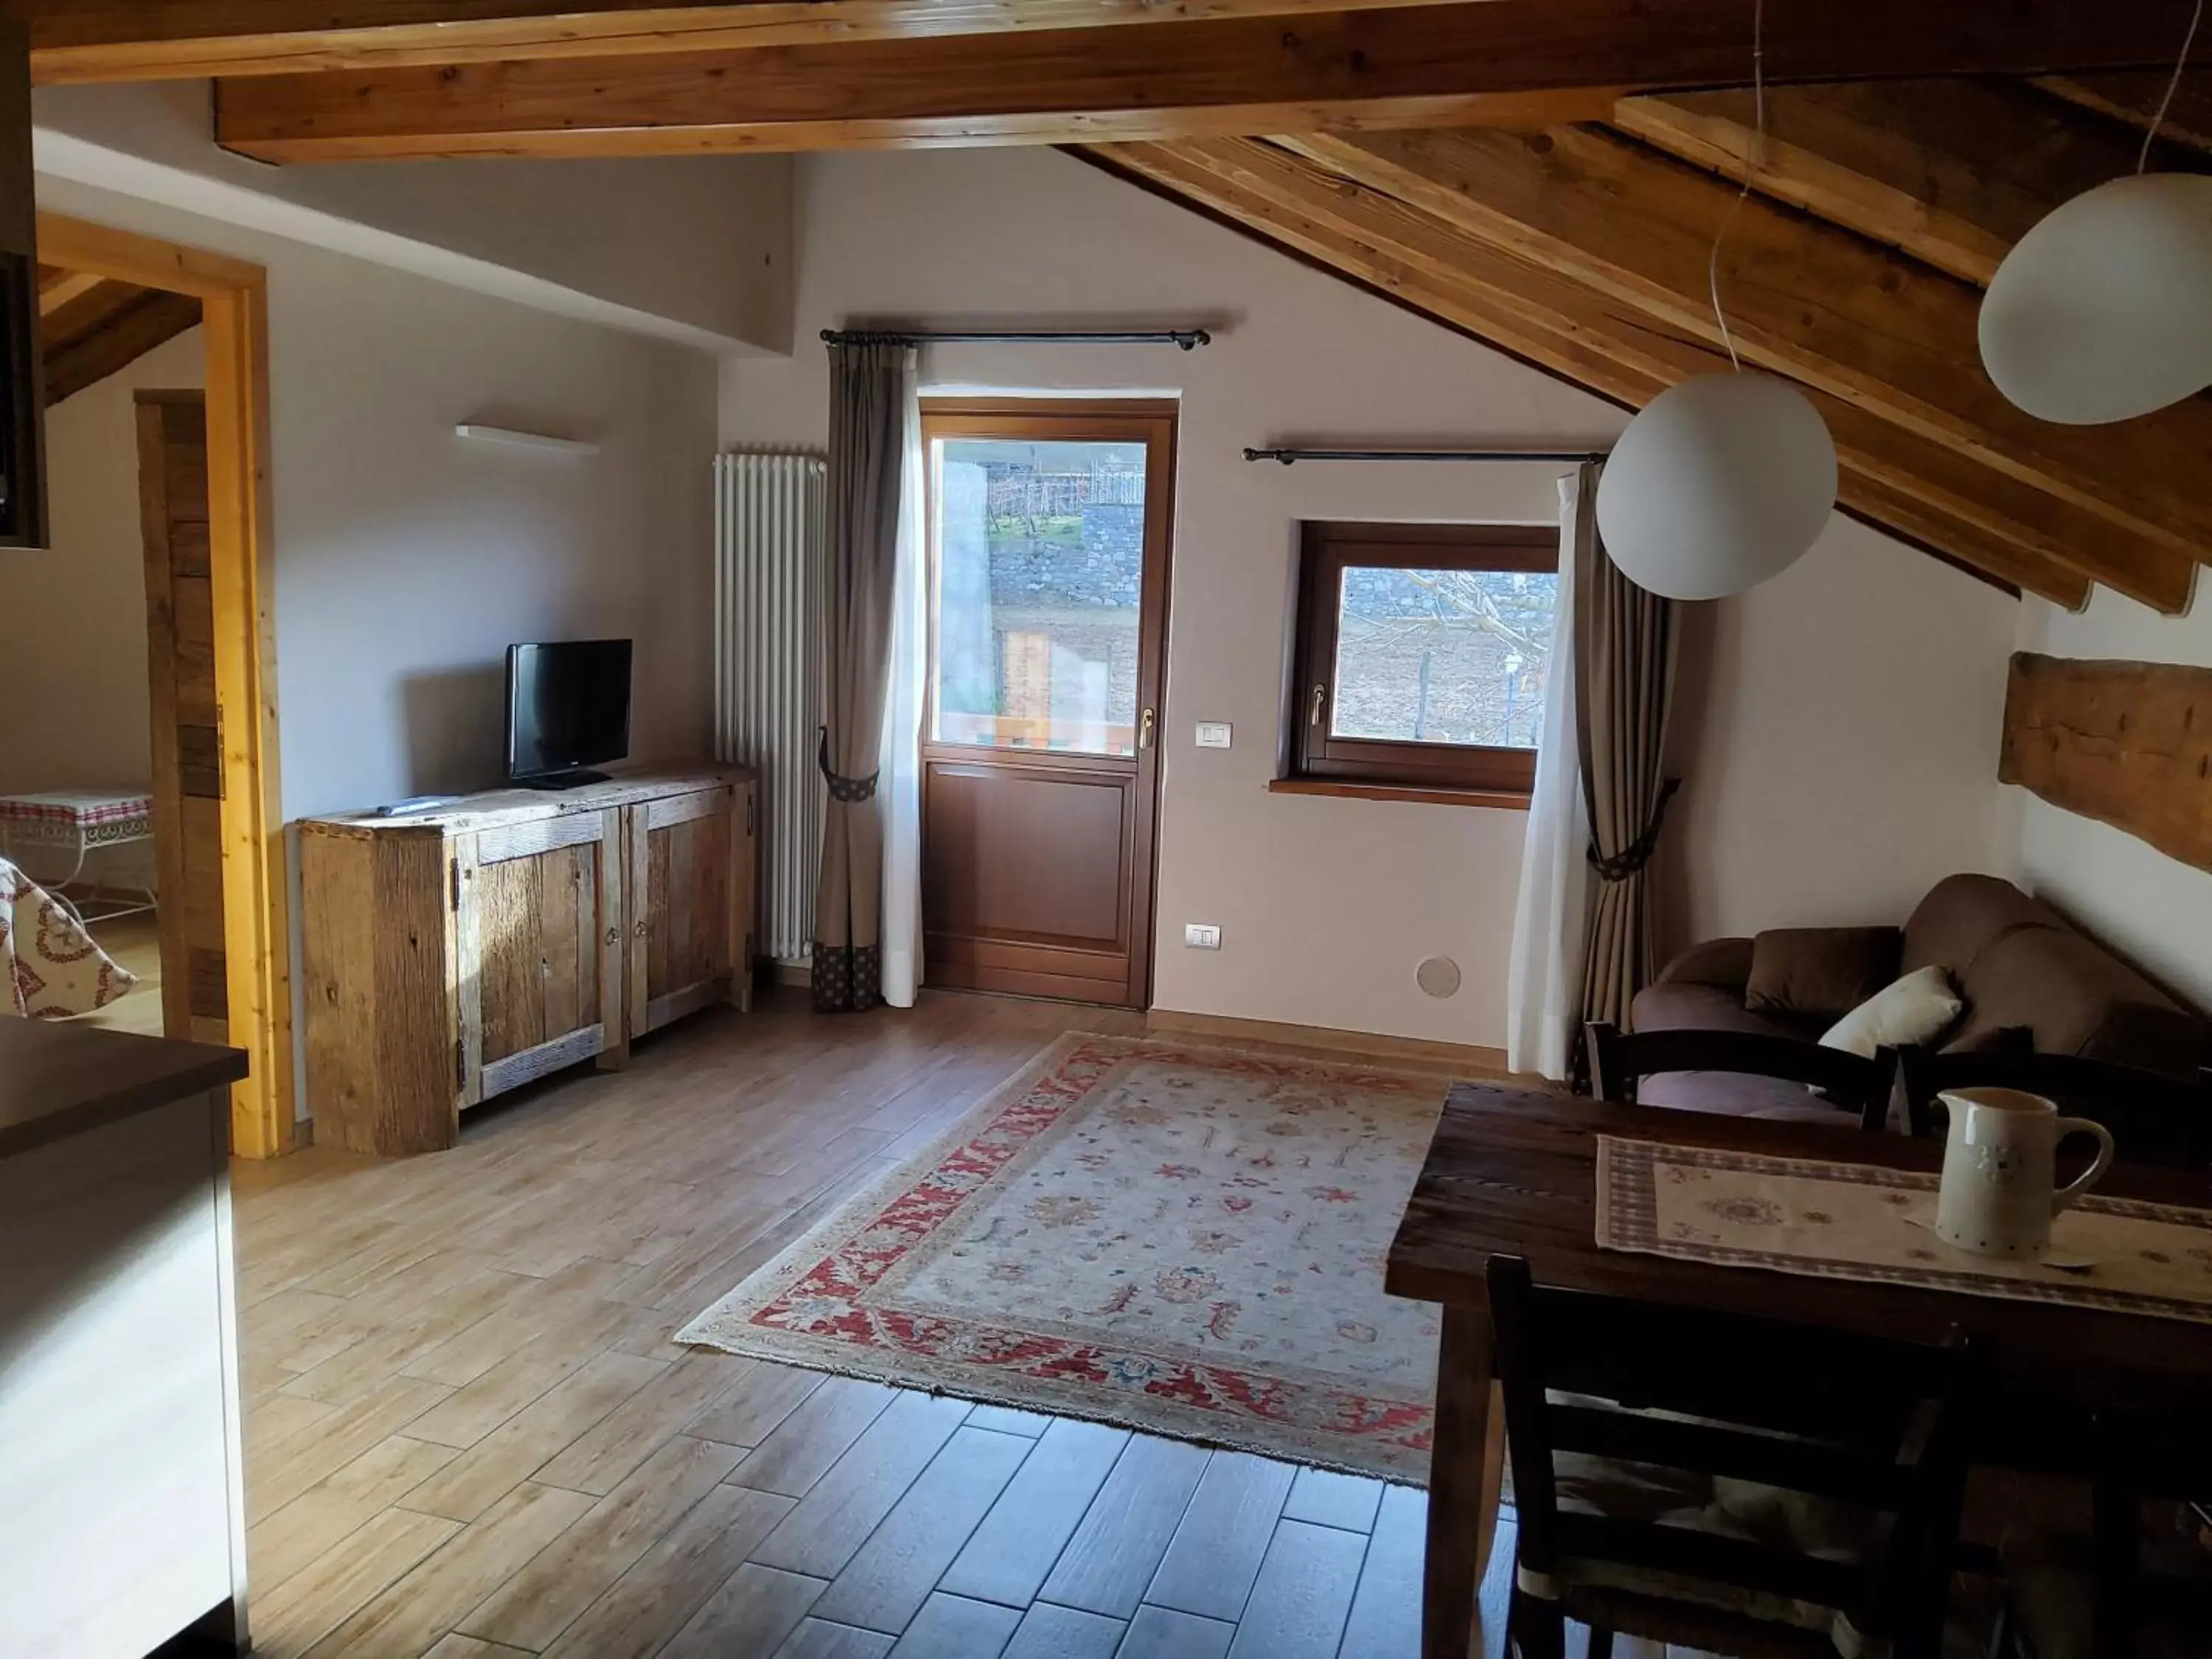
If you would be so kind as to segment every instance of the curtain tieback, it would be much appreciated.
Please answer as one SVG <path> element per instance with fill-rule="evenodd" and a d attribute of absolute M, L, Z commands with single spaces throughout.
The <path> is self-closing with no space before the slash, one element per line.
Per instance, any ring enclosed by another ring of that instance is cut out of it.
<path fill-rule="evenodd" d="M 879 772 L 872 772 L 864 777 L 847 777 L 836 773 L 830 764 L 826 725 L 820 728 L 817 767 L 826 781 L 830 798 L 842 802 L 855 803 L 872 799 L 876 793 Z"/>
<path fill-rule="evenodd" d="M 1595 839 L 1590 842 L 1586 858 L 1601 879 L 1609 884 L 1621 882 L 1642 871 L 1654 854 L 1669 802 L 1681 784 L 1679 777 L 1664 780 L 1648 824 L 1636 840 L 1620 854 L 1609 857 L 1601 856 Z"/>

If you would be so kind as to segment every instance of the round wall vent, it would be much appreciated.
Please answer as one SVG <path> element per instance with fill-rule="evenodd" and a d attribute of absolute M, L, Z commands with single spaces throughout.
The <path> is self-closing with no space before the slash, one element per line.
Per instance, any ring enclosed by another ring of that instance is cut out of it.
<path fill-rule="evenodd" d="M 1423 992 L 1433 998 L 1442 999 L 1452 996 L 1459 989 L 1462 981 L 1461 970 L 1457 963 L 1449 957 L 1437 956 L 1421 962 L 1416 970 L 1417 982 Z"/>

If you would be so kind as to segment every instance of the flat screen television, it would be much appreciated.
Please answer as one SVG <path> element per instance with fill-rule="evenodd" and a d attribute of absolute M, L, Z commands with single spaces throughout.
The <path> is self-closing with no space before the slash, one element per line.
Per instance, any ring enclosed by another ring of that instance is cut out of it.
<path fill-rule="evenodd" d="M 507 772 L 515 782 L 555 787 L 604 781 L 604 775 L 584 769 L 623 758 L 628 753 L 633 641 L 619 639 L 510 645 L 507 655 Z"/>

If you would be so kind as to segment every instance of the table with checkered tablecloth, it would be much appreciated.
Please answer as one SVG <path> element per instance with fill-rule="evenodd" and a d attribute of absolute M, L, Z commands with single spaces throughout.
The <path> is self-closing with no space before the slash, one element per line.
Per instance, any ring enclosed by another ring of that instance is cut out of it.
<path fill-rule="evenodd" d="M 63 902 L 81 921 L 84 917 L 70 889 L 84 874 L 87 860 L 95 850 L 153 841 L 153 797 L 142 788 L 53 790 L 0 796 L 0 853 Z M 139 901 L 106 906 L 96 919 L 106 920 L 152 909 L 155 902 L 150 887 L 143 887 Z"/>

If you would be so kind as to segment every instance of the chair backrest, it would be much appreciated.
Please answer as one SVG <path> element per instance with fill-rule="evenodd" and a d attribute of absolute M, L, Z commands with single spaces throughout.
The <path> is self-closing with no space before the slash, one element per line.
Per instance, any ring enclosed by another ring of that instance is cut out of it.
<path fill-rule="evenodd" d="M 1902 1656 L 1934 1652 L 1939 1643 L 1968 1455 L 1967 1430 L 1983 1371 L 1981 1353 L 1958 1335 L 1940 1346 L 1858 1336 L 1814 1327 L 1535 1285 L 1525 1260 L 1492 1257 L 1486 1273 L 1515 1486 L 1520 1566 L 1549 1575 L 1572 1559 L 1695 1577 L 1843 1612 L 1866 1637 L 1887 1637 Z M 1747 1482 L 1827 1500 L 1866 1516 L 1869 1548 L 1856 1560 L 1652 1520 L 1589 1514 L 1560 1505 L 1556 1460 L 1562 1452 Z"/>
<path fill-rule="evenodd" d="M 2212 1168 L 2212 1073 L 2187 1082 L 2157 1072 L 2081 1057 L 2002 1049 L 1945 1053 L 1909 1048 L 1899 1054 L 1911 1133 L 1923 1136 L 1943 1132 L 1937 1096 L 1945 1090 L 1973 1087 L 2007 1087 L 2051 1098 L 2066 1113 L 2093 1119 L 2112 1131 L 2119 1157 L 2129 1162 L 2162 1165 L 2202 1172 Z"/>
<path fill-rule="evenodd" d="M 1894 1051 L 1884 1049 L 1871 1060 L 1845 1050 L 1781 1036 L 1723 1030 L 1672 1030 L 1628 1034 L 1608 1024 L 1592 1022 L 1587 1028 L 1595 1090 L 1601 1098 L 1617 1103 L 1635 1103 L 1638 1079 L 1658 1073 L 1702 1071 L 1758 1075 L 1820 1089 L 1828 1103 L 1857 1116 L 1863 1127 L 1879 1132 L 1887 1127 L 1897 1063 Z"/>
<path fill-rule="evenodd" d="M 2146 1544 L 2154 1535 L 2144 1504 L 2152 1499 L 2202 1500 L 2212 1493 L 2212 1452 L 2192 1421 L 2121 1407 L 2098 1412 L 2092 1424 L 2093 1577 L 2089 1653 L 2095 1659 L 2132 1659 L 2145 1651 L 2202 1653 L 2212 1647 L 2212 1555 L 2200 1555 L 2185 1566 L 2179 1559 L 2191 1552 L 2179 1538 L 2166 1549 L 2149 1552 L 2164 1560 L 2147 1560 Z M 2169 1639 L 2145 1646 L 2144 1632 L 2159 1630 Z"/>

